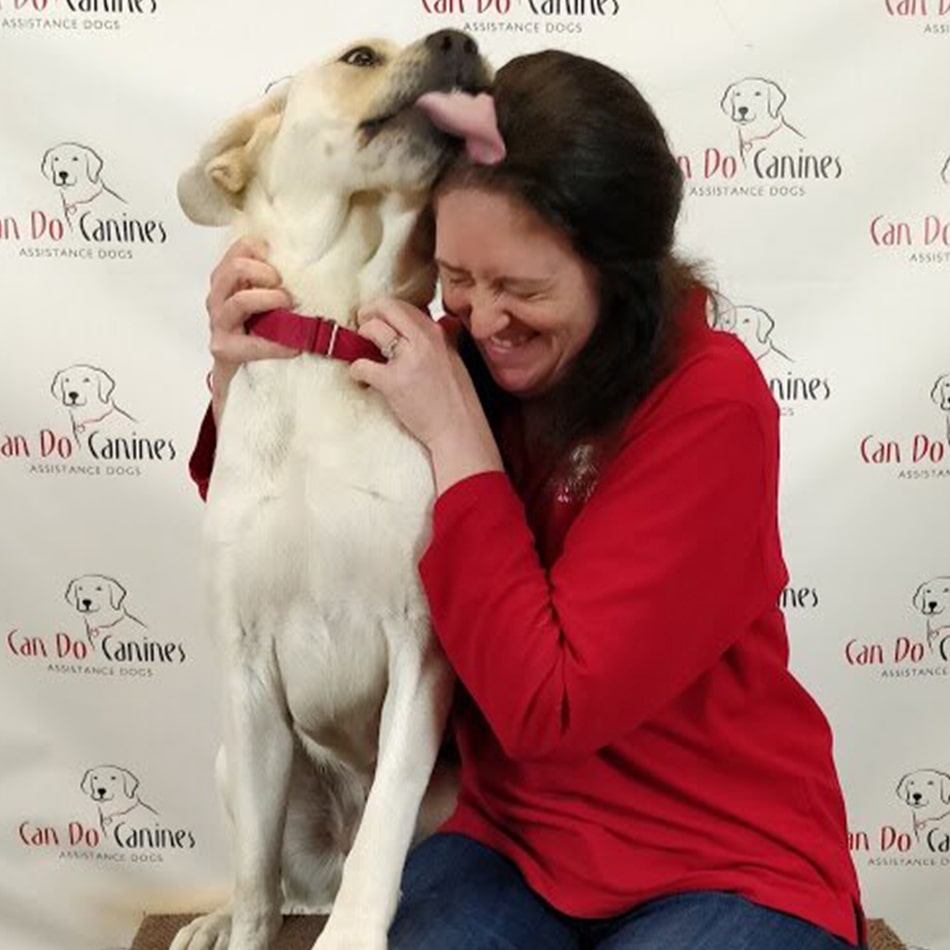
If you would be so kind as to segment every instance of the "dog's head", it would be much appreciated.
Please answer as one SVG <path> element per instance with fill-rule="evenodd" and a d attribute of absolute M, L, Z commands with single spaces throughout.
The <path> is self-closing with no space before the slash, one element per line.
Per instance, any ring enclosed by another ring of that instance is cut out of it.
<path fill-rule="evenodd" d="M 443 30 L 402 49 L 385 40 L 362 40 L 297 74 L 252 107 L 234 118 L 201 150 L 197 163 L 179 178 L 178 201 L 189 218 L 199 224 L 220 225 L 231 220 L 235 212 L 244 209 L 256 186 L 271 201 L 305 201 L 305 209 L 326 193 L 345 196 L 394 191 L 412 193 L 425 192 L 457 143 L 435 128 L 414 104 L 425 92 L 460 90 L 477 93 L 488 87 L 492 74 L 472 39 L 457 31 Z"/>
<path fill-rule="evenodd" d="M 707 307 L 707 317 L 711 326 L 715 329 L 731 333 L 740 339 L 752 351 L 760 350 L 764 344 L 768 344 L 775 326 L 773 318 L 763 309 L 748 305 L 736 305 L 721 294 L 710 295 Z"/>
<path fill-rule="evenodd" d="M 938 616 L 946 611 L 950 611 L 950 577 L 937 577 L 920 585 L 913 596 L 913 605 L 924 615 L 929 617 Z"/>
<path fill-rule="evenodd" d="M 937 804 L 950 804 L 950 775 L 941 771 L 929 769 L 920 769 L 906 775 L 901 779 L 896 790 L 897 796 L 913 809 L 921 809 Z"/>
<path fill-rule="evenodd" d="M 72 579 L 65 593 L 65 599 L 79 612 L 85 614 L 97 613 L 108 607 L 115 611 L 120 609 L 125 599 L 127 592 L 119 582 L 112 578 L 100 575 L 85 575 Z"/>
<path fill-rule="evenodd" d="M 127 769 L 110 765 L 100 765 L 86 771 L 81 781 L 80 790 L 97 802 L 102 803 L 133 798 L 140 784 L 136 776 Z"/>
<path fill-rule="evenodd" d="M 115 380 L 104 370 L 84 364 L 77 364 L 56 373 L 51 384 L 51 391 L 54 397 L 69 408 L 77 408 L 92 404 L 108 405 L 115 386 Z"/>
<path fill-rule="evenodd" d="M 751 125 L 766 117 L 773 119 L 779 118 L 786 96 L 782 89 L 773 81 L 756 77 L 750 77 L 735 82 L 727 87 L 720 104 L 722 109 L 731 120 L 740 126 Z"/>
<path fill-rule="evenodd" d="M 75 143 L 68 142 L 56 145 L 46 151 L 41 162 L 41 170 L 44 176 L 59 188 L 67 188 L 82 183 L 99 183 L 103 164 L 98 154 L 89 147 Z"/>
<path fill-rule="evenodd" d="M 936 380 L 931 393 L 931 397 L 934 402 L 941 410 L 950 412 L 950 373 L 945 373 Z"/>

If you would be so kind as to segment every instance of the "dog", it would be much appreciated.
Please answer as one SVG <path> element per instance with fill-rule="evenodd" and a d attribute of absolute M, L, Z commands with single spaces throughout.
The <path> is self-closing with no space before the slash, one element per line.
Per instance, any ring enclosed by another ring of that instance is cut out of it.
<path fill-rule="evenodd" d="M 783 115 L 783 108 L 787 98 L 783 90 L 774 81 L 756 77 L 748 77 L 730 84 L 726 89 L 721 100 L 720 107 L 737 127 L 740 158 L 744 165 L 754 149 L 768 145 L 773 148 L 781 144 L 796 145 L 798 139 L 804 139 L 804 135 L 790 124 Z"/>
<path fill-rule="evenodd" d="M 936 380 L 931 393 L 931 399 L 938 407 L 942 411 L 947 414 L 947 424 L 946 437 L 949 444 L 950 442 L 950 373 L 944 373 Z"/>
<path fill-rule="evenodd" d="M 281 926 L 281 912 L 331 913 L 315 945 L 318 950 L 384 950 L 411 839 L 446 818 L 454 803 L 451 775 L 434 769 L 455 682 L 434 637 L 415 567 L 427 537 L 434 485 L 425 452 L 397 423 L 377 394 L 350 381 L 347 365 L 307 353 L 292 359 L 247 363 L 232 380 L 223 412 L 204 524 L 209 620 L 228 679 L 225 740 L 217 761 L 218 780 L 231 820 L 237 874 L 231 903 L 179 931 L 172 950 L 230 946 L 230 950 L 265 950 Z M 446 29 L 401 49 L 385 40 L 364 40 L 301 72 L 223 127 L 179 180 L 179 201 L 188 217 L 201 224 L 231 224 L 234 234 L 262 237 L 299 314 L 329 316 L 352 329 L 359 306 L 387 294 L 425 307 L 435 290 L 430 190 L 437 174 L 458 146 L 412 106 L 421 93 L 457 88 L 476 94 L 489 86 L 492 73 L 468 35 Z"/>
<path fill-rule="evenodd" d="M 900 781 L 896 790 L 898 797 L 912 809 L 913 827 L 915 839 L 919 841 L 922 833 L 926 835 L 936 828 L 943 828 L 950 818 L 950 774 L 930 769 L 920 769 L 905 775 Z"/>
<path fill-rule="evenodd" d="M 76 364 L 56 373 L 51 384 L 51 393 L 60 402 L 69 409 L 73 435 L 80 448 L 98 432 L 136 421 L 134 417 L 116 404 L 112 397 L 116 384 L 111 375 L 104 370 L 85 364 Z"/>
<path fill-rule="evenodd" d="M 86 574 L 71 580 L 64 597 L 83 617 L 86 629 L 87 644 L 95 651 L 102 634 L 131 635 L 146 631 L 146 627 L 140 620 L 129 613 L 124 606 L 127 590 L 115 579 L 101 575 Z"/>
<path fill-rule="evenodd" d="M 767 356 L 788 362 L 792 362 L 791 358 L 778 348 L 772 340 L 772 335 L 775 325 L 773 318 L 763 309 L 747 305 L 736 305 L 720 294 L 716 294 L 711 303 L 710 322 L 714 329 L 732 333 L 742 342 L 757 361 L 762 362 Z"/>
<path fill-rule="evenodd" d="M 937 577 L 919 585 L 913 597 L 913 604 L 926 619 L 928 649 L 933 650 L 938 641 L 950 635 L 950 577 Z"/>
<path fill-rule="evenodd" d="M 98 765 L 86 771 L 80 783 L 81 791 L 90 797 L 98 806 L 100 830 L 108 836 L 118 823 L 140 825 L 158 816 L 158 812 L 138 797 L 139 779 L 127 769 L 111 765 Z"/>
<path fill-rule="evenodd" d="M 59 190 L 65 220 L 72 227 L 75 219 L 84 212 L 94 208 L 98 211 L 126 204 L 125 199 L 106 184 L 102 177 L 103 160 L 92 148 L 78 143 L 64 142 L 50 148 L 44 153 L 41 163 L 42 174 Z"/>

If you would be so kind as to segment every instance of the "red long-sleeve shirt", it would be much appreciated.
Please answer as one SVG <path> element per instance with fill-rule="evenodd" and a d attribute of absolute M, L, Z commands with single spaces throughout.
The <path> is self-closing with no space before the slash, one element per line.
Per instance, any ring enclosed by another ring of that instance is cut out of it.
<path fill-rule="evenodd" d="M 420 567 L 438 637 L 463 686 L 452 717 L 463 769 L 458 807 L 443 829 L 468 834 L 510 858 L 537 892 L 564 912 L 581 917 L 608 917 L 654 897 L 692 890 L 731 890 L 764 905 L 804 918 L 854 943 L 859 939 L 859 889 L 847 848 L 844 806 L 832 759 L 830 728 L 817 706 L 788 671 L 788 643 L 777 598 L 787 579 L 777 528 L 778 412 L 755 362 L 736 338 L 706 328 L 702 295 L 694 294 L 682 318 L 688 328 L 677 365 L 634 412 L 616 449 L 595 479 L 545 480 L 521 450 L 516 427 L 508 427 L 502 448 L 519 488 L 504 473 L 482 473 L 459 482 L 437 498 L 432 539 Z M 214 429 L 205 428 L 192 462 L 195 481 L 206 480 Z"/>

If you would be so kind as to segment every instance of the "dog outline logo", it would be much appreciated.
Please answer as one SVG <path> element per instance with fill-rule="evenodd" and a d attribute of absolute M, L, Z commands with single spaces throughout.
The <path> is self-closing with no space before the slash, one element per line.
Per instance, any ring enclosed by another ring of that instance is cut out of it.
<path fill-rule="evenodd" d="M 74 220 L 81 212 L 94 205 L 111 204 L 127 204 L 126 200 L 108 185 L 103 178 L 103 159 L 93 148 L 80 143 L 68 141 L 59 143 L 47 149 L 41 160 L 40 168 L 43 175 L 58 191 L 62 204 L 63 213 L 68 224 L 72 228 Z"/>
<path fill-rule="evenodd" d="M 159 814 L 153 807 L 142 800 L 138 793 L 140 782 L 137 776 L 124 767 L 107 764 L 102 764 L 87 769 L 80 782 L 80 790 L 97 805 L 100 829 L 107 834 L 114 824 L 121 819 L 127 822 L 135 818 L 148 820 Z"/>
<path fill-rule="evenodd" d="M 737 128 L 739 158 L 745 167 L 749 156 L 756 147 L 773 146 L 784 140 L 797 144 L 806 137 L 785 118 L 784 111 L 787 95 L 775 81 L 762 77 L 748 76 L 733 82 L 725 89 L 720 102 L 720 108 Z"/>
<path fill-rule="evenodd" d="M 69 410 L 73 434 L 78 444 L 82 445 L 83 437 L 87 441 L 95 433 L 105 428 L 113 426 L 123 419 L 133 422 L 138 421 L 113 401 L 113 393 L 117 383 L 106 370 L 87 364 L 74 364 L 55 373 L 50 389 L 53 396 Z"/>
<path fill-rule="evenodd" d="M 950 444 L 950 371 L 938 377 L 935 382 L 931 391 L 931 399 L 946 416 L 946 436 L 948 444 Z"/>
<path fill-rule="evenodd" d="M 713 329 L 729 333 L 738 338 L 760 365 L 768 358 L 769 363 L 781 361 L 788 363 L 793 362 L 792 358 L 777 346 L 772 338 L 776 324 L 771 314 L 762 308 L 745 304 L 736 304 L 721 294 L 715 292 L 710 298 L 707 314 L 708 320 Z"/>
<path fill-rule="evenodd" d="M 937 828 L 946 828 L 945 823 L 950 816 L 950 774 L 934 769 L 918 769 L 904 775 L 900 780 L 895 791 L 898 798 L 911 809 L 915 840 L 919 842 L 922 833 L 926 835 Z"/>
<path fill-rule="evenodd" d="M 85 574 L 73 578 L 68 585 L 63 598 L 82 616 L 85 626 L 87 643 L 94 652 L 101 636 L 110 633 L 139 633 L 147 629 L 144 623 L 128 611 L 125 605 L 127 590 L 120 582 L 109 576 L 97 574 Z"/>
<path fill-rule="evenodd" d="M 939 653 L 947 660 L 945 643 L 950 636 L 950 576 L 940 576 L 921 583 L 913 595 L 912 604 L 926 620 L 926 634 L 928 648 L 932 651 L 939 645 Z"/>

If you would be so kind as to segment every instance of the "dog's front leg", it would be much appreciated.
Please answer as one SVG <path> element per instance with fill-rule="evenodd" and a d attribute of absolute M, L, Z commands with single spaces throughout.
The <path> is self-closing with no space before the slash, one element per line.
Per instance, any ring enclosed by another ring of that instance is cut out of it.
<path fill-rule="evenodd" d="M 226 688 L 228 706 L 225 739 L 229 796 L 233 816 L 235 875 L 230 950 L 266 950 L 281 927 L 280 859 L 293 752 L 293 739 L 280 689 L 279 676 L 270 657 L 245 657 L 232 668 Z"/>
<path fill-rule="evenodd" d="M 390 644 L 389 684 L 383 707 L 376 770 L 355 840 L 344 866 L 341 886 L 325 929 L 313 950 L 386 950 L 387 932 L 398 902 L 401 875 L 423 797 L 435 763 L 451 699 L 454 678 L 437 644 L 417 628 L 387 638 Z"/>

